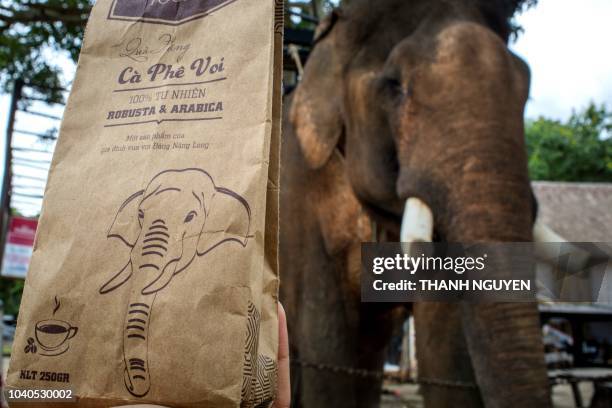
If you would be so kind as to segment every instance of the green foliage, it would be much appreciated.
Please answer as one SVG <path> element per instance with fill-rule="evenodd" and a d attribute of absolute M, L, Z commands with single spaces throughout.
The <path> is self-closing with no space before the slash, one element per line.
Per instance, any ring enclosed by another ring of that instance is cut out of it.
<path fill-rule="evenodd" d="M 66 86 L 60 82 L 61 68 L 54 63 L 54 56 L 65 51 L 75 61 L 77 60 L 88 15 L 94 0 L 0 0 L 0 88 L 7 92 L 15 78 L 21 78 L 31 85 L 38 86 L 37 92 L 31 97 L 61 102 L 62 96 L 59 88 Z M 508 24 L 505 20 L 510 20 L 515 13 L 535 4 L 538 0 L 481 0 L 485 14 L 494 16 L 493 20 L 501 20 L 500 24 Z M 285 0 L 289 9 L 320 19 L 334 7 L 351 0 Z M 313 28 L 313 24 L 305 19 L 287 17 L 287 27 Z M 512 24 L 510 30 L 517 30 L 516 26 Z"/>
<path fill-rule="evenodd" d="M 347 3 L 347 0 L 285 0 L 285 10 L 299 13 L 319 19 L 321 19 L 333 9 L 342 3 Z M 312 21 L 300 18 L 287 12 L 286 14 L 285 21 L 286 27 L 295 28 L 314 29 L 316 24 Z"/>
<path fill-rule="evenodd" d="M 0 298 L 4 303 L 4 314 L 9 314 L 17 316 L 24 286 L 24 281 L 19 279 L 14 279 L 0 278 Z"/>
<path fill-rule="evenodd" d="M 38 86 L 38 95 L 31 96 L 58 101 L 62 98 L 59 88 L 63 88 L 60 78 L 61 68 L 55 64 L 54 57 L 59 53 L 66 52 L 75 62 L 78 57 L 85 25 L 93 0 L 0 0 L 0 84 L 6 92 L 14 79 L 21 78 L 31 85 Z"/>
<path fill-rule="evenodd" d="M 534 121 L 528 121 L 526 125 L 526 138 L 529 157 L 529 165 L 530 177 L 535 180 L 612 182 L 612 111 L 608 111 L 605 105 L 597 106 L 591 102 L 587 108 L 577 113 L 573 113 L 569 120 L 562 122 L 541 117 Z"/>
<path fill-rule="evenodd" d="M 521 14 L 530 8 L 534 7 L 538 4 L 538 0 L 503 0 L 507 3 L 510 3 L 508 17 L 510 28 L 510 38 L 515 42 L 518 38 L 524 31 L 523 27 L 519 25 L 516 19 L 517 15 Z"/>
<path fill-rule="evenodd" d="M 4 278 L 3 276 L 0 280 L 0 300 L 2 300 L 4 307 L 4 314 L 9 314 L 14 316 L 18 316 L 19 307 L 24 286 L 24 281 L 20 279 Z M 13 208 L 11 208 L 11 216 L 23 216 L 20 212 Z M 33 218 L 38 218 L 38 214 Z"/>

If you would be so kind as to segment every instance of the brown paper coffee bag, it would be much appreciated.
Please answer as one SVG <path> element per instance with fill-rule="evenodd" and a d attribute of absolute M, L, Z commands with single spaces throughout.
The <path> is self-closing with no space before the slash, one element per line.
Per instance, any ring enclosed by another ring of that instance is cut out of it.
<path fill-rule="evenodd" d="M 98 0 L 91 14 L 50 173 L 34 251 L 22 301 L 7 385 L 19 389 L 71 389 L 81 406 L 111 406 L 132 403 L 153 403 L 171 407 L 238 407 L 265 406 L 275 398 L 278 330 L 277 299 L 278 178 L 283 2 L 279 0 Z"/>

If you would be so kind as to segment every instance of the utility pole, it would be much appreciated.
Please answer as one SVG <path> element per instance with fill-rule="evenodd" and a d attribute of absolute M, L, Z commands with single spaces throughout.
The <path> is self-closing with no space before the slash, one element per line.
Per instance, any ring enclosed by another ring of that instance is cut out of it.
<path fill-rule="evenodd" d="M 16 115 L 18 108 L 18 103 L 21 98 L 24 84 L 21 79 L 17 79 L 14 83 L 12 93 L 5 142 L 4 167 L 4 171 L 0 201 L 0 262 L 2 261 L 7 231 L 10 215 L 10 194 L 12 174 L 11 169 L 12 154 L 11 147 Z"/>
<path fill-rule="evenodd" d="M 311 0 L 311 7 L 313 15 L 316 19 L 318 19 L 320 18 L 319 13 L 318 1 L 316 0 Z"/>

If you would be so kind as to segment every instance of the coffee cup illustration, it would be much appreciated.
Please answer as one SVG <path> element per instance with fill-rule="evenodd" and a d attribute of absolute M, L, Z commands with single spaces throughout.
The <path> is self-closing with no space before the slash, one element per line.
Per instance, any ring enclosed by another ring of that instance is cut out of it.
<path fill-rule="evenodd" d="M 42 350 L 41 354 L 51 356 L 60 355 L 67 351 L 69 346 L 69 340 L 77 334 L 78 328 L 73 326 L 67 322 L 60 320 L 52 320 L 39 321 L 35 327 L 35 337 Z"/>

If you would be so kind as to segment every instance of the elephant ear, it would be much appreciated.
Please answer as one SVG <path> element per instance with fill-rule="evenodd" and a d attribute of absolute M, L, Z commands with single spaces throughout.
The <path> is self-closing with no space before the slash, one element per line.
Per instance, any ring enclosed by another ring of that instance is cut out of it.
<path fill-rule="evenodd" d="M 343 124 L 341 116 L 341 101 L 342 97 L 341 86 L 343 62 L 337 46 L 336 23 L 339 17 L 337 11 L 321 23 L 317 31 L 316 44 L 306 64 L 303 79 L 296 90 L 290 114 L 290 120 L 293 125 L 301 147 L 302 152 L 309 166 L 316 169 L 324 165 L 329 159 L 343 132 Z"/>
<path fill-rule="evenodd" d="M 336 7 L 327 15 L 322 19 L 316 28 L 314 35 L 313 44 L 316 45 L 330 34 L 335 25 L 339 18 L 343 13 L 341 8 Z"/>
<path fill-rule="evenodd" d="M 249 204 L 243 197 L 232 191 L 218 186 L 211 198 L 202 233 L 199 238 L 197 249 L 197 255 L 201 256 L 209 252 L 223 243 L 234 242 L 239 244 L 244 247 L 247 243 L 248 239 L 252 237 L 250 234 L 251 222 L 251 210 Z"/>
<path fill-rule="evenodd" d="M 345 250 L 352 244 L 357 244 L 370 240 L 372 235 L 371 221 L 360 204 L 352 189 L 346 174 L 344 158 L 336 151 L 327 164 L 318 174 L 315 192 L 316 202 L 314 204 L 326 252 L 330 255 L 335 255 Z"/>
<path fill-rule="evenodd" d="M 138 207 L 145 190 L 140 190 L 129 197 L 123 202 L 119 209 L 107 234 L 107 238 L 118 238 L 132 249 L 139 238 L 141 228 L 138 219 Z"/>

